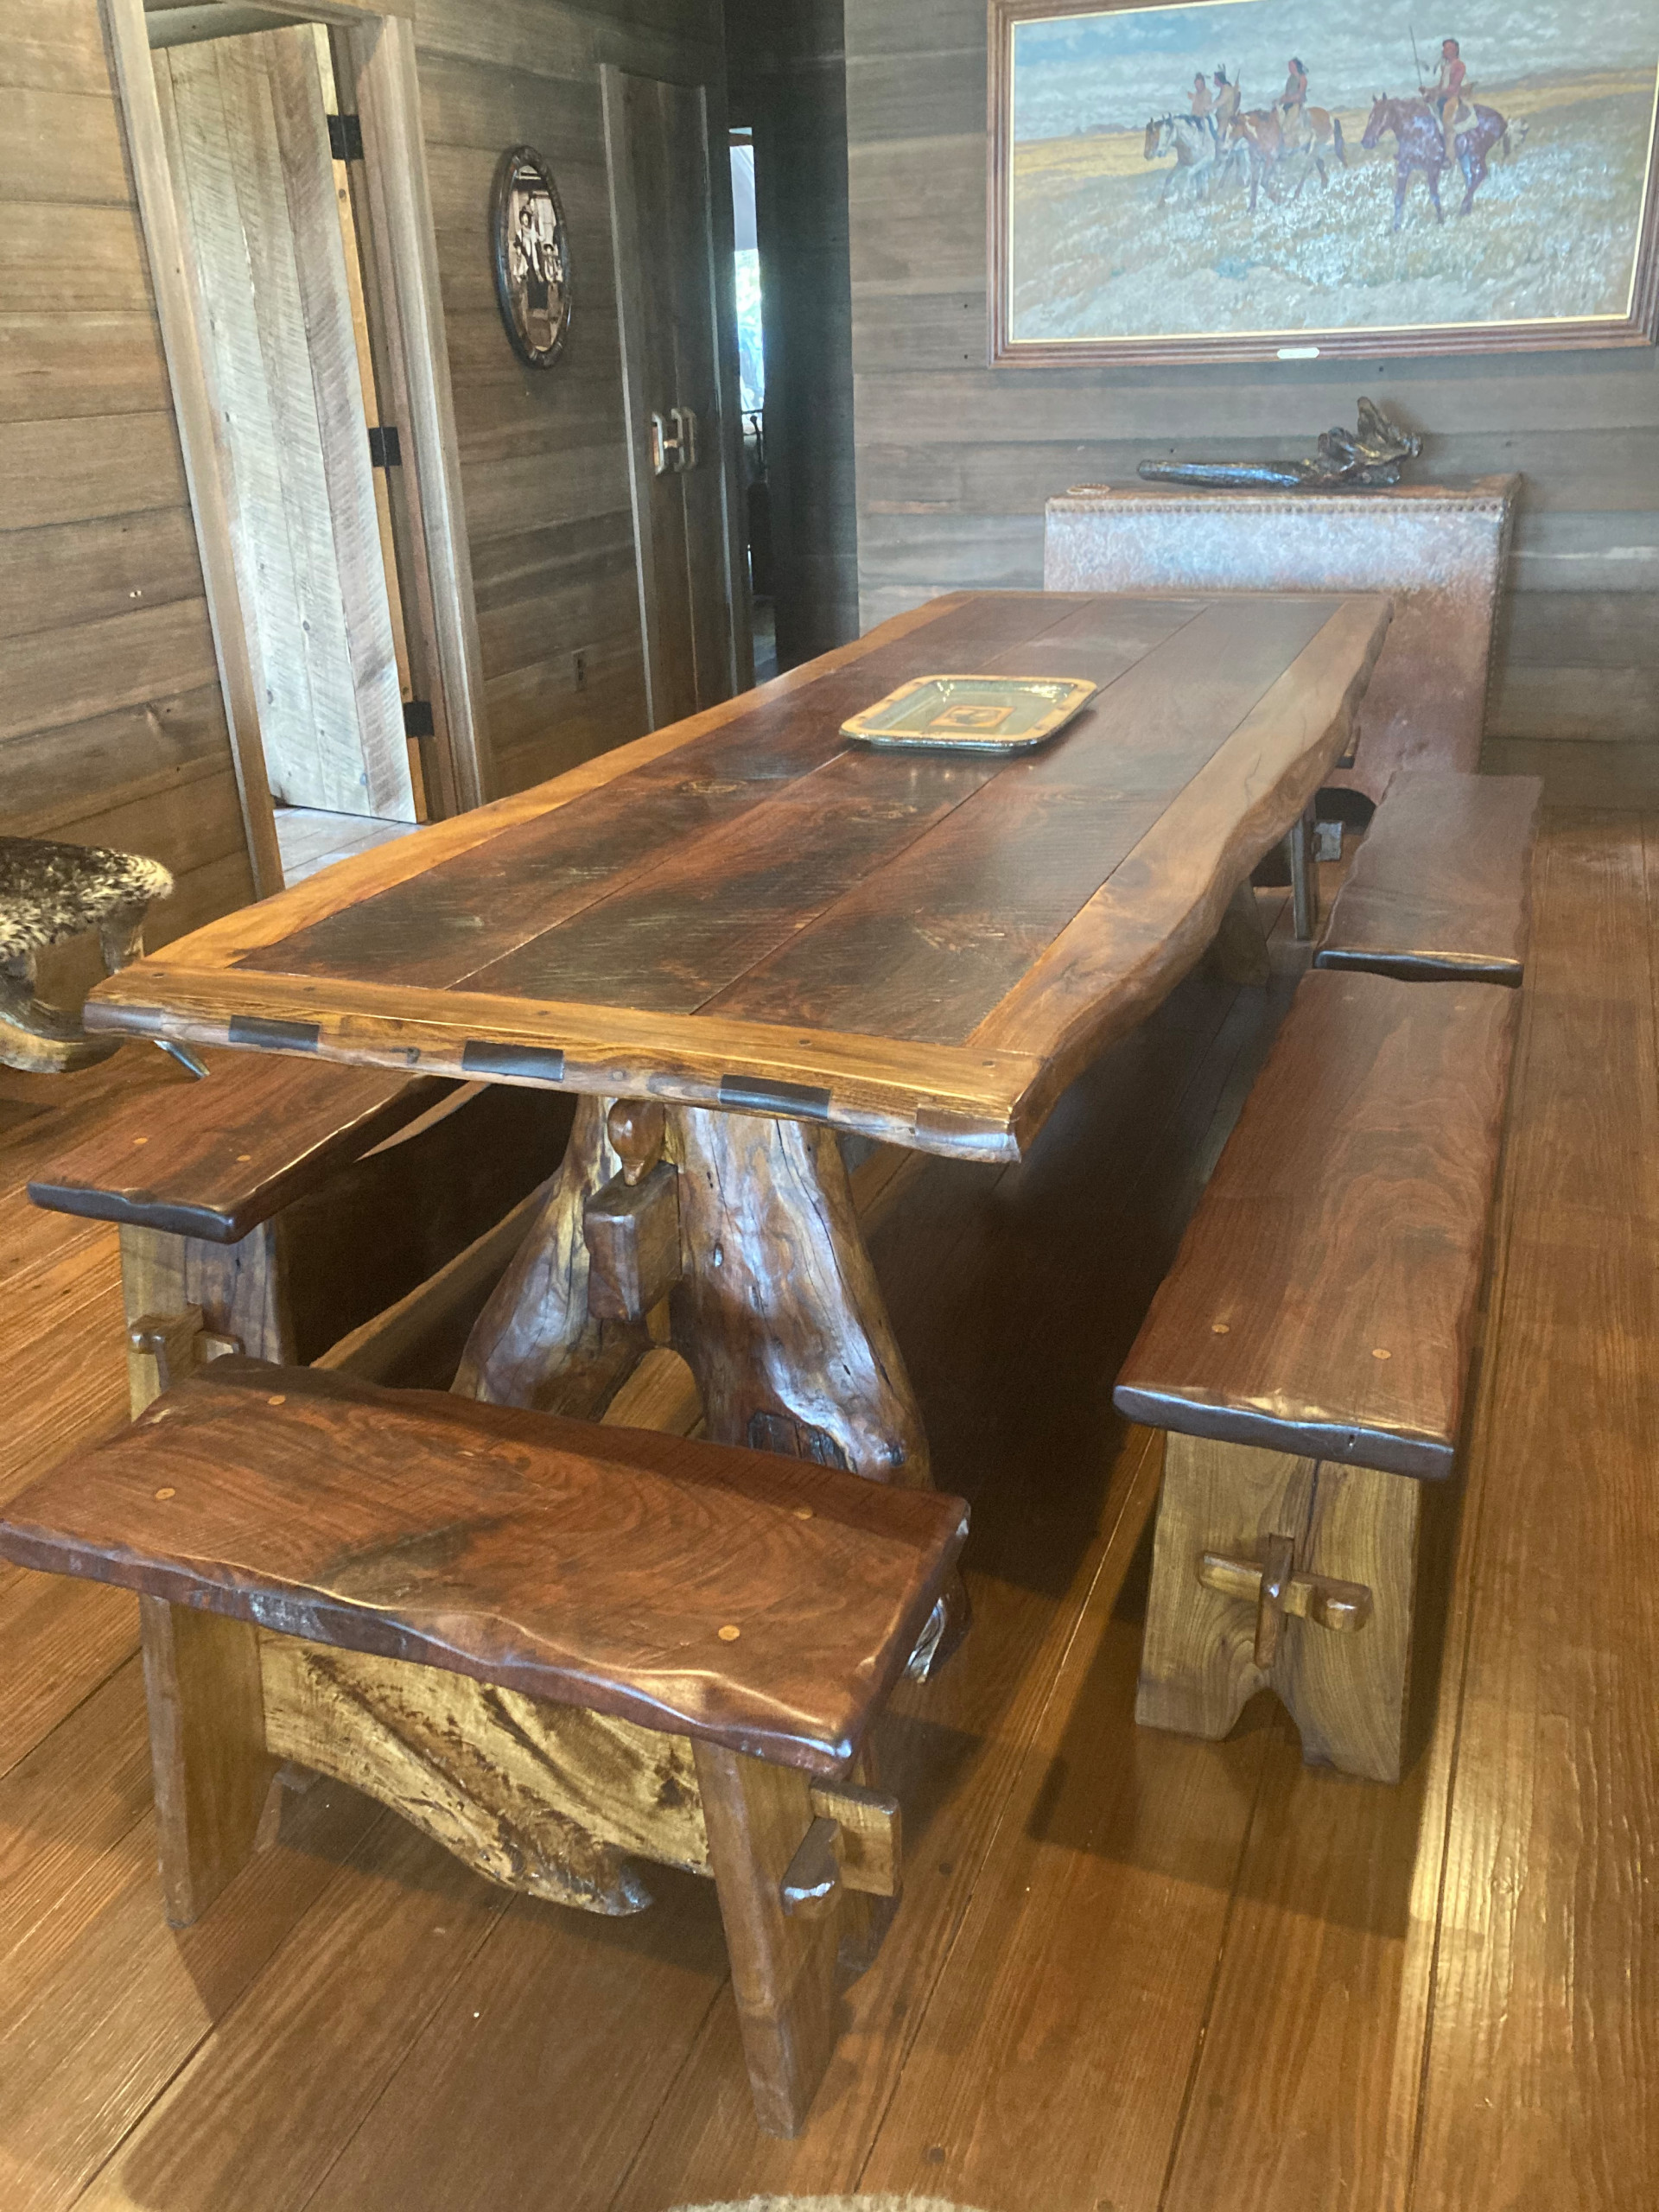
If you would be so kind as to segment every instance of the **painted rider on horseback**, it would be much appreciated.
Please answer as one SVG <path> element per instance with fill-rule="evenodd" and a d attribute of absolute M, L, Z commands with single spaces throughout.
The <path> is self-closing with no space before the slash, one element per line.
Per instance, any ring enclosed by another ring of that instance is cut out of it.
<path fill-rule="evenodd" d="M 1456 137 L 1459 114 L 1466 92 L 1467 70 L 1460 54 L 1459 41 L 1449 37 L 1444 41 L 1440 73 L 1433 86 L 1423 86 L 1419 88 L 1439 116 L 1444 136 L 1446 156 L 1448 166 L 1457 163 Z"/>
<path fill-rule="evenodd" d="M 1241 98 L 1241 86 L 1230 81 L 1224 66 L 1214 72 L 1215 95 L 1212 106 L 1211 127 L 1219 143 L 1225 143 L 1238 113 Z"/>
<path fill-rule="evenodd" d="M 1192 118 L 1205 125 L 1213 139 L 1217 134 L 1213 111 L 1215 105 L 1208 81 L 1201 71 L 1195 75 L 1191 99 L 1190 111 Z"/>
<path fill-rule="evenodd" d="M 1285 90 L 1280 103 L 1283 140 L 1287 148 L 1300 149 L 1311 143 L 1311 135 L 1305 120 L 1308 81 L 1307 67 L 1299 57 L 1291 57 Z"/>

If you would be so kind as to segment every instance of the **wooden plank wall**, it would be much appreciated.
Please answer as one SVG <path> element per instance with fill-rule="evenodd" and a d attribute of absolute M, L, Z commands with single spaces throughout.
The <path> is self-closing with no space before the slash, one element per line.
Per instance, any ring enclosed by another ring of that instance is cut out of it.
<path fill-rule="evenodd" d="M 716 115 L 725 113 L 721 0 L 594 0 L 584 8 L 542 0 L 419 0 L 416 21 L 426 136 L 498 792 L 523 789 L 647 728 L 599 76 L 603 62 L 672 80 L 709 83 Z M 500 152 L 520 141 L 536 146 L 550 163 L 570 231 L 575 309 L 566 354 L 550 372 L 528 370 L 510 349 L 495 302 L 487 227 L 492 179 Z"/>
<path fill-rule="evenodd" d="M 246 901 L 252 880 L 159 332 L 95 0 L 0 0 L 0 830 L 130 848 L 155 856 L 175 872 L 178 892 L 153 918 L 150 942 L 159 943 Z"/>
<path fill-rule="evenodd" d="M 1489 728 L 1503 766 L 1527 766 L 1572 741 L 1651 741 L 1659 722 L 1659 372 L 1648 349 L 1556 355 L 1505 354 L 1427 361 L 993 372 L 986 367 L 985 132 L 987 49 L 985 0 L 845 0 L 861 588 L 865 626 L 933 594 L 965 586 L 1030 587 L 1040 580 L 1044 500 L 1080 480 L 1132 480 L 1141 459 L 1246 448 L 1273 454 L 1307 451 L 1310 433 L 1353 417 L 1359 394 L 1369 391 L 1427 436 L 1427 464 L 1439 476 L 1520 470 L 1527 477 Z M 1651 780 L 1653 753 L 1623 758 Z"/>
<path fill-rule="evenodd" d="M 755 136 L 758 231 L 762 273 L 766 378 L 765 419 L 773 539 L 777 635 L 780 665 L 786 669 L 859 635 L 843 0 L 804 0 L 783 9 L 773 0 L 726 0 L 726 24 L 733 122 L 752 124 Z"/>
<path fill-rule="evenodd" d="M 95 0 L 0 0 L 0 92 L 9 106 L 0 165 L 0 830 L 124 845 L 156 855 L 180 875 L 179 895 L 158 914 L 153 943 L 246 902 L 252 886 L 159 334 Z M 720 0 L 418 0 L 419 63 L 499 790 L 535 782 L 646 728 L 598 73 L 602 61 L 684 81 L 709 81 L 723 114 L 723 50 Z M 491 181 L 499 152 L 519 139 L 540 146 L 558 177 L 571 230 L 577 305 L 568 358 L 550 373 L 524 370 L 508 348 L 493 295 L 487 224 Z"/>

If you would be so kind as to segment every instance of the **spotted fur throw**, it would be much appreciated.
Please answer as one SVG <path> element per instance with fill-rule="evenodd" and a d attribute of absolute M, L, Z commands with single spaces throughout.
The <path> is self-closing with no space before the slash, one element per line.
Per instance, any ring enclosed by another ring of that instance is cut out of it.
<path fill-rule="evenodd" d="M 17 963 L 42 949 L 109 924 L 138 917 L 150 902 L 169 896 L 175 886 L 168 870 L 149 858 L 122 852 L 0 836 L 0 963 Z"/>

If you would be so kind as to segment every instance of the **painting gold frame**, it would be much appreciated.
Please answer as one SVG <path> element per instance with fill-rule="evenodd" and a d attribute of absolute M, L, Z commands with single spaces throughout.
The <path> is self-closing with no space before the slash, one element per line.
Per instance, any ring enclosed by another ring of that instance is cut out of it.
<path fill-rule="evenodd" d="M 1452 322 L 1343 330 L 1306 329 L 1020 340 L 1012 334 L 1013 280 L 1014 35 L 1020 23 L 1190 4 L 1190 0 L 987 0 L 989 59 L 988 213 L 990 324 L 989 359 L 993 367 L 1094 367 L 1348 358 L 1368 359 L 1518 351 L 1627 347 L 1659 343 L 1659 103 L 1651 132 L 1630 298 L 1624 315 L 1508 322 Z"/>

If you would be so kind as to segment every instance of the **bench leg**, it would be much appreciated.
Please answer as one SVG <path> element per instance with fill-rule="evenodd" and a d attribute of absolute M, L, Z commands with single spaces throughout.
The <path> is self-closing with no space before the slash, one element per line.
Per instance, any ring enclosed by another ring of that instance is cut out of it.
<path fill-rule="evenodd" d="M 251 1624 L 145 1596 L 140 1599 L 143 1660 L 165 1910 L 171 1925 L 194 1923 L 251 1856 L 278 1762 L 267 1751 L 257 1632 Z"/>
<path fill-rule="evenodd" d="M 785 2138 L 799 2134 L 831 2055 L 837 2028 L 837 1959 L 842 1914 L 835 1910 L 814 1918 L 785 1914 L 783 1880 L 814 1821 L 810 1779 L 805 1774 L 699 1742 L 696 1748 L 698 1778 L 757 2120 L 765 2131 Z"/>
<path fill-rule="evenodd" d="M 1402 1770 L 1421 1490 L 1400 1478 L 1173 1433 L 1168 1438 L 1136 1711 L 1139 1723 L 1215 1740 L 1226 1736 L 1256 1690 L 1272 1688 L 1298 1721 L 1306 1758 L 1381 1782 L 1397 1782 Z"/>
<path fill-rule="evenodd" d="M 1319 918 L 1319 880 L 1316 852 L 1316 821 L 1312 803 L 1285 840 L 1293 888 L 1294 936 L 1298 943 L 1311 943 L 1317 934 Z"/>

